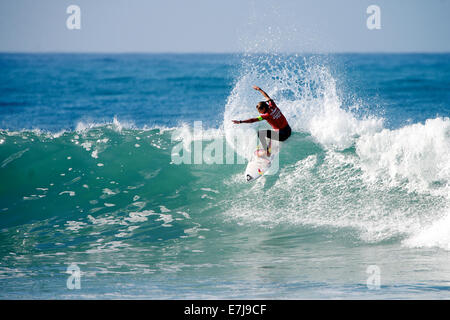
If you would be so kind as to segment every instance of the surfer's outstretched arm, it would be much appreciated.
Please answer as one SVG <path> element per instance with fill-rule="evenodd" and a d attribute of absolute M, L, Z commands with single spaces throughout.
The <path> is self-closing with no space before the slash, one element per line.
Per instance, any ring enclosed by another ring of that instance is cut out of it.
<path fill-rule="evenodd" d="M 272 100 L 268 95 L 267 93 L 257 86 L 253 86 L 254 89 L 258 91 L 268 100 Z"/>
<path fill-rule="evenodd" d="M 236 124 L 247 123 L 251 123 L 256 122 L 261 120 L 259 116 L 258 118 L 252 118 L 245 120 L 232 120 L 232 122 Z"/>

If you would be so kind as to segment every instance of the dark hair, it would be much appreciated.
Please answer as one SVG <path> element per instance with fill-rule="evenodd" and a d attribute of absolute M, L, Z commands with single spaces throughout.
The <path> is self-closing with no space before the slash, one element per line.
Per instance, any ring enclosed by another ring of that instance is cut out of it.
<path fill-rule="evenodd" d="M 268 106 L 269 107 L 267 103 L 268 102 L 262 101 L 258 103 L 256 107 L 259 111 L 262 111 L 267 110 Z"/>

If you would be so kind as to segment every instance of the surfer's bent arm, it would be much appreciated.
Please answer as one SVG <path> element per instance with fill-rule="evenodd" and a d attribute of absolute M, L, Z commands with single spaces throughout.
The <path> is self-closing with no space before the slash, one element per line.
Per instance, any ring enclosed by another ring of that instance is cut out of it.
<path fill-rule="evenodd" d="M 264 91 L 260 88 L 256 86 L 253 86 L 253 88 L 261 93 L 268 101 L 271 100 L 272 100 L 265 91 Z"/>

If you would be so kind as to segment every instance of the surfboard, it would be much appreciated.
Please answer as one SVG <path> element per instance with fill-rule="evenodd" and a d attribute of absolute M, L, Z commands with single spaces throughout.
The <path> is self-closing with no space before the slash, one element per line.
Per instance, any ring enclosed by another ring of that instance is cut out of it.
<path fill-rule="evenodd" d="M 249 162 L 247 165 L 245 172 L 245 178 L 247 182 L 253 181 L 259 178 L 268 172 L 279 153 L 281 145 L 278 141 L 274 141 L 271 146 L 271 152 L 270 156 L 267 156 L 261 146 L 257 146 L 251 157 Z"/>

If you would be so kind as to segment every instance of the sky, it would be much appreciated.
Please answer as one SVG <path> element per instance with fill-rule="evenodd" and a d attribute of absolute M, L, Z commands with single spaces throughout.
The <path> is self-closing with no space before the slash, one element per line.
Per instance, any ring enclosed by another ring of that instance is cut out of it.
<path fill-rule="evenodd" d="M 269 51 L 292 52 L 450 52 L 450 0 L 264 0 L 64 0 L 0 0 L 0 52 L 168 52 L 184 53 L 189 52 L 262 52 Z M 77 5 L 80 9 L 80 29 L 69 30 L 65 22 L 71 15 L 65 12 L 70 5 Z M 370 15 L 366 11 L 370 4 L 380 7 L 380 29 L 368 30 L 367 21 Z"/>

